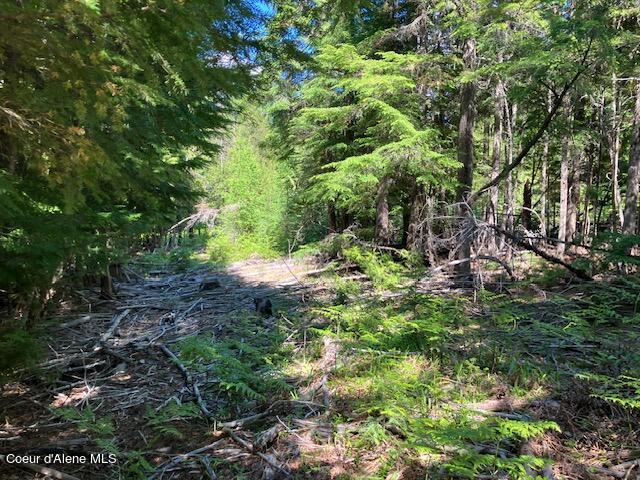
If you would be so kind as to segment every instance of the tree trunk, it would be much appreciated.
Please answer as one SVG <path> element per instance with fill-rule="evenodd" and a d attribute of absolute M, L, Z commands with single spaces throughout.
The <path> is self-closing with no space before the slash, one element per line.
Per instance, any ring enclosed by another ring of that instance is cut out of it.
<path fill-rule="evenodd" d="M 527 179 L 524 186 L 523 193 L 523 205 L 521 219 L 523 228 L 529 231 L 531 230 L 532 202 L 532 184 L 530 179 Z"/>
<path fill-rule="evenodd" d="M 618 227 L 622 225 L 624 221 L 619 181 L 620 136 L 621 122 L 619 118 L 620 102 L 616 74 L 614 73 L 613 78 L 611 126 L 609 130 L 608 139 L 609 151 L 611 163 L 611 179 L 613 216 L 613 227 L 614 231 L 618 231 Z"/>
<path fill-rule="evenodd" d="M 548 167 L 549 145 L 548 136 L 545 140 L 543 147 L 543 156 L 541 166 L 541 177 L 540 181 L 541 185 L 540 212 L 540 232 L 543 237 L 547 236 L 547 220 L 548 215 L 547 200 L 548 178 Z"/>
<path fill-rule="evenodd" d="M 564 254 L 566 247 L 566 232 L 568 211 L 569 181 L 569 161 L 571 146 L 571 140 L 569 132 L 564 134 L 562 142 L 562 154 L 560 168 L 560 194 L 559 213 L 558 236 L 558 241 L 557 250 L 559 254 Z M 569 118 L 571 114 L 567 104 L 567 117 Z"/>
<path fill-rule="evenodd" d="M 594 157 L 593 159 L 594 152 L 592 148 L 587 152 L 588 158 L 585 195 L 584 198 L 584 205 L 582 221 L 582 234 L 583 238 L 589 237 L 591 230 L 591 220 L 590 216 L 591 208 L 590 196 L 592 195 L 593 178 L 594 170 Z"/>
<path fill-rule="evenodd" d="M 351 220 L 349 215 L 347 211 L 343 209 L 340 213 L 340 219 L 338 227 L 338 232 L 343 232 L 348 229 L 351 225 Z"/>
<path fill-rule="evenodd" d="M 548 166 L 550 142 L 549 135 L 545 133 L 543 148 L 541 166 L 541 176 L 540 181 L 541 185 L 540 212 L 540 232 L 543 237 L 547 237 L 548 215 L 547 195 L 548 185 Z M 549 92 L 547 100 L 547 111 L 550 112 L 552 101 L 552 93 Z"/>
<path fill-rule="evenodd" d="M 390 241 L 389 204 L 388 203 L 389 190 L 392 182 L 390 177 L 385 176 L 380 181 L 378 188 L 377 199 L 376 201 L 377 205 L 376 224 L 375 235 L 376 243 L 380 245 L 388 245 Z"/>
<path fill-rule="evenodd" d="M 328 222 L 328 234 L 332 234 L 337 232 L 337 216 L 335 206 L 332 202 L 327 204 Z"/>
<path fill-rule="evenodd" d="M 567 223 L 565 236 L 566 242 L 573 242 L 575 239 L 577 228 L 578 213 L 580 201 L 580 169 L 584 153 L 582 150 L 578 151 L 574 149 L 570 149 L 571 155 L 571 166 L 569 180 L 569 192 L 567 210 Z"/>
<path fill-rule="evenodd" d="M 412 205 L 416 187 L 412 186 L 411 193 L 408 199 L 403 203 L 402 208 L 402 237 L 401 244 L 402 248 L 407 248 L 410 224 L 411 210 Z"/>
<path fill-rule="evenodd" d="M 113 287 L 113 282 L 108 267 L 106 270 L 106 274 L 100 277 L 100 282 L 101 296 L 104 298 L 111 299 L 115 298 Z"/>
<path fill-rule="evenodd" d="M 514 231 L 516 195 L 516 180 L 514 176 L 514 172 L 509 172 L 506 179 L 505 188 L 504 217 L 503 223 L 505 230 L 511 233 Z M 507 139 L 507 163 L 510 164 L 513 162 L 514 144 L 514 134 L 517 112 L 517 104 L 510 107 L 505 101 L 505 112 L 507 115 L 506 121 Z"/>
<path fill-rule="evenodd" d="M 494 120 L 495 122 L 493 136 L 492 163 L 492 180 L 500 173 L 500 164 L 502 149 L 502 145 L 504 112 L 505 92 L 503 81 L 498 81 L 495 90 Z M 497 185 L 490 188 L 490 197 L 489 204 L 490 214 L 487 222 L 493 225 L 498 225 L 499 189 Z"/>
<path fill-rule="evenodd" d="M 468 276 L 472 273 L 470 260 L 471 254 L 471 247 L 473 239 L 471 211 L 470 206 L 466 204 L 467 198 L 472 189 L 474 156 L 474 147 L 473 136 L 475 120 L 475 106 L 476 84 L 472 81 L 463 83 L 461 90 L 458 144 L 458 159 L 461 164 L 458 174 L 458 180 L 457 201 L 460 205 L 461 229 L 461 243 L 458 256 L 458 260 L 466 260 L 456 266 L 456 272 L 462 276 Z M 466 69 L 474 69 L 476 62 L 476 43 L 474 38 L 467 38 L 464 44 L 463 60 Z"/>
<path fill-rule="evenodd" d="M 407 231 L 407 238 L 406 249 L 419 251 L 421 250 L 420 239 L 420 224 L 423 219 L 423 213 L 426 203 L 426 194 L 423 185 L 417 184 L 412 200 Z"/>
<path fill-rule="evenodd" d="M 637 233 L 638 202 L 638 198 L 640 186 L 640 81 L 637 81 L 635 89 L 636 99 L 633 120 L 632 133 L 630 147 L 630 152 L 627 187 L 626 197 L 623 222 L 623 233 L 631 235 Z"/>

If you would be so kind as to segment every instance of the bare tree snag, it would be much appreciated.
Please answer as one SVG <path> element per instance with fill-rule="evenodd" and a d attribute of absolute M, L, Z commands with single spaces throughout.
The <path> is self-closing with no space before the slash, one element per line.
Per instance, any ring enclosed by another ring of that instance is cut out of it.
<path fill-rule="evenodd" d="M 419 226 L 427 200 L 426 194 L 423 186 L 418 184 L 413 196 L 410 209 L 409 221 L 407 231 L 407 241 L 406 248 L 410 250 L 420 250 Z"/>
<path fill-rule="evenodd" d="M 543 147 L 541 165 L 541 176 L 540 180 L 541 186 L 541 196 L 539 201 L 540 205 L 540 232 L 542 236 L 547 236 L 549 211 L 548 206 L 547 191 L 549 187 L 548 178 L 548 167 L 549 157 L 550 141 L 548 133 L 545 133 Z M 547 112 L 550 111 L 552 103 L 552 93 L 549 91 L 547 102 Z"/>
<path fill-rule="evenodd" d="M 107 268 L 104 275 L 100 276 L 100 292 L 102 297 L 109 299 L 113 299 L 115 298 L 113 286 L 113 281 L 110 273 L 109 268 Z"/>
<path fill-rule="evenodd" d="M 505 187 L 503 224 L 503 228 L 509 231 L 514 231 L 515 226 L 516 204 L 516 179 L 513 172 L 509 172 L 506 178 Z M 505 121 L 507 142 L 506 146 L 507 154 L 507 164 L 513 163 L 514 141 L 514 132 L 516 123 L 517 111 L 517 106 L 515 103 L 510 107 L 505 98 L 504 106 L 505 110 Z"/>

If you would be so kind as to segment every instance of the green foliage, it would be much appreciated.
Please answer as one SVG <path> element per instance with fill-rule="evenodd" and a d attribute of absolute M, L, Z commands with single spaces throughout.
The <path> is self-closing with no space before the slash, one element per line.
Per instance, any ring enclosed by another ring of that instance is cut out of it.
<path fill-rule="evenodd" d="M 247 322 L 238 326 L 237 333 L 244 332 L 248 336 L 238 339 L 232 338 L 221 341 L 207 335 L 189 337 L 179 343 L 180 355 L 185 364 L 196 370 L 207 369 L 211 375 L 219 378 L 219 385 L 231 399 L 237 400 L 263 400 L 267 392 L 272 393 L 276 392 L 287 391 L 289 387 L 282 378 L 278 364 L 281 360 L 279 352 L 274 347 L 277 338 L 276 334 L 269 335 L 266 331 L 254 332 L 250 334 L 251 322 L 255 317 L 247 318 Z"/>
<path fill-rule="evenodd" d="M 640 409 L 640 378 L 623 375 L 616 377 L 588 372 L 577 374 L 577 377 L 590 383 L 593 389 L 592 397 L 630 409 Z"/>
<path fill-rule="evenodd" d="M 601 248 L 606 251 L 601 260 L 602 263 L 606 265 L 612 264 L 633 265 L 640 265 L 640 257 L 631 253 L 640 246 L 640 235 L 628 235 L 611 232 L 604 232 L 594 239 L 594 247 Z"/>
<path fill-rule="evenodd" d="M 436 148 L 438 133 L 431 129 L 420 131 L 415 127 L 416 101 L 414 90 L 415 85 L 410 72 L 422 60 L 418 57 L 383 51 L 374 59 L 361 56 L 351 44 L 335 47 L 326 45 L 317 56 L 320 74 L 303 86 L 302 97 L 305 105 L 296 120 L 294 131 L 301 142 L 296 154 L 306 172 L 318 172 L 310 179 L 312 186 L 309 195 L 320 200 L 335 202 L 339 206 L 354 210 L 367 198 L 373 198 L 379 181 L 385 176 L 406 173 L 414 175 L 425 184 L 439 181 L 446 185 L 448 172 L 458 164 Z"/>
<path fill-rule="evenodd" d="M 527 472 L 527 468 L 534 469 L 541 469 L 546 463 L 544 460 L 530 456 L 522 456 L 511 458 L 503 459 L 495 455 L 486 455 L 470 452 L 458 456 L 444 466 L 450 473 L 460 477 L 473 479 L 478 477 L 481 472 L 492 471 L 505 471 L 509 477 L 516 480 L 530 480 L 531 476 Z"/>
<path fill-rule="evenodd" d="M 424 295 L 416 295 L 408 306 L 400 307 L 391 303 L 380 304 L 375 302 L 370 304 L 355 303 L 325 308 L 317 311 L 323 316 L 334 319 L 339 332 L 350 338 L 357 338 L 361 346 L 375 350 L 406 352 L 416 351 L 423 352 L 438 352 L 440 346 L 445 342 L 450 328 L 463 319 L 464 315 L 459 303 L 454 300 L 449 301 L 439 297 Z"/>
<path fill-rule="evenodd" d="M 344 435 L 347 445 L 357 451 L 381 448 L 382 463 L 392 466 L 395 448 L 401 449 L 404 457 L 413 455 L 434 455 L 444 460 L 438 465 L 451 475 L 473 479 L 480 475 L 501 474 L 516 479 L 527 479 L 526 468 L 540 469 L 546 464 L 543 459 L 512 453 L 519 443 L 550 431 L 559 431 L 558 425 L 552 421 L 513 420 L 489 416 L 480 419 L 477 411 L 464 409 L 466 404 L 483 399 L 498 385 L 508 381 L 521 388 L 523 394 L 530 395 L 545 378 L 535 366 L 517 360 L 517 353 L 512 356 L 511 366 L 505 365 L 503 373 L 493 374 L 467 351 L 461 357 L 450 351 L 459 339 L 455 333 L 457 329 L 465 329 L 470 322 L 464 311 L 465 303 L 458 300 L 426 295 L 408 295 L 392 302 L 373 302 L 325 307 L 316 312 L 331 321 L 334 330 L 345 346 L 353 347 L 348 361 L 332 374 L 331 387 L 337 404 L 347 403 L 345 410 L 346 419 L 338 417 L 335 422 L 358 419 L 358 426 Z M 484 293 L 483 298 L 491 304 L 501 303 L 507 309 L 508 297 Z M 480 341 L 467 330 L 463 331 L 467 342 Z M 512 454 L 504 457 L 493 452 L 508 448 Z M 385 476 L 391 470 L 384 466 Z"/>
<path fill-rule="evenodd" d="M 119 455 L 120 451 L 115 441 L 115 435 L 116 431 L 113 423 L 113 419 L 109 416 L 97 417 L 95 413 L 88 404 L 83 410 L 69 407 L 57 409 L 57 413 L 65 420 L 76 421 L 80 431 L 86 431 L 94 434 L 94 442 L 105 452 Z"/>
<path fill-rule="evenodd" d="M 65 0 L 57 2 L 2 2 L 3 27 L 0 32 L 0 213 L 0 256 L 4 262 L 0 274 L 0 291 L 13 302 L 15 316 L 28 313 L 36 320 L 53 285 L 68 277 L 101 270 L 136 245 L 141 234 L 162 230 L 190 212 L 198 192 L 191 173 L 219 149 L 215 139 L 228 123 L 233 100 L 254 83 L 249 65 L 225 62 L 226 56 L 240 54 L 254 37 L 247 23 L 259 15 L 245 0 L 180 2 L 130 2 Z"/>
<path fill-rule="evenodd" d="M 213 230 L 211 239 L 207 242 L 207 252 L 209 257 L 213 263 L 225 265 L 235 262 L 257 257 L 264 259 L 272 259 L 280 257 L 282 253 L 275 249 L 271 239 L 265 236 L 250 234 L 242 234 L 234 238 L 233 233 L 226 230 L 226 227 Z"/>
<path fill-rule="evenodd" d="M 397 288 L 400 284 L 402 279 L 401 274 L 406 273 L 406 269 L 396 262 L 387 254 L 381 254 L 356 246 L 344 250 L 343 253 L 346 259 L 358 265 L 361 270 L 369 277 L 375 287 L 380 290 Z"/>
<path fill-rule="evenodd" d="M 148 406 L 146 416 L 148 420 L 148 425 L 150 426 L 161 435 L 180 439 L 185 435 L 175 426 L 171 422 L 188 419 L 198 418 L 201 412 L 198 406 L 193 403 L 188 403 L 180 404 L 175 401 L 173 401 L 168 404 L 158 411 Z"/>
<path fill-rule="evenodd" d="M 545 465 L 545 460 L 525 455 L 515 456 L 507 459 L 491 453 L 479 453 L 469 446 L 474 445 L 494 445 L 497 450 L 503 443 L 517 442 L 539 436 L 548 431 L 560 431 L 558 425 L 551 421 L 528 421 L 491 418 L 480 421 L 471 414 L 462 413 L 448 418 L 431 419 L 421 418 L 410 420 L 406 431 L 408 444 L 422 451 L 438 451 L 443 448 L 456 450 L 456 454 L 449 460 L 444 463 L 444 467 L 451 473 L 464 478 L 476 478 L 479 474 L 489 471 L 501 471 L 515 479 L 531 478 L 526 474 L 526 467 L 537 469 Z"/>
<path fill-rule="evenodd" d="M 528 281 L 544 287 L 552 287 L 563 283 L 569 279 L 570 275 L 566 269 L 562 267 L 555 267 L 545 266 L 538 269 L 531 274 L 527 280 Z"/>
<path fill-rule="evenodd" d="M 208 239 L 208 235 L 200 235 L 190 238 L 186 235 L 183 235 L 179 242 L 179 246 L 175 247 L 159 248 L 152 252 L 144 253 L 137 258 L 143 265 L 158 268 L 166 268 L 178 272 L 182 272 L 198 264 L 197 254 L 206 247 Z"/>
<path fill-rule="evenodd" d="M 21 329 L 8 329 L 6 327 L 0 330 L 0 384 L 12 377 L 12 371 L 17 368 L 33 368 L 43 355 L 43 350 L 41 342 L 33 332 L 27 332 Z"/>
<path fill-rule="evenodd" d="M 78 422 L 78 427 L 82 430 L 86 430 L 101 436 L 110 436 L 114 434 L 115 432 L 111 417 L 100 417 L 99 419 L 89 405 L 87 407 L 81 410 L 75 408 L 67 407 L 58 409 L 57 412 L 62 418 Z"/>
<path fill-rule="evenodd" d="M 210 257 L 214 262 L 224 264 L 258 255 L 263 258 L 273 258 L 282 253 L 286 240 L 286 228 L 285 211 L 287 204 L 287 194 L 285 188 L 285 170 L 283 166 L 275 162 L 263 145 L 267 131 L 263 112 L 247 106 L 247 110 L 220 154 L 218 160 L 201 173 L 200 182 L 207 195 L 207 201 L 221 212 L 218 220 L 218 224 L 212 231 L 212 236 L 207 245 Z"/>
<path fill-rule="evenodd" d="M 357 435 L 354 445 L 357 448 L 371 448 L 378 447 L 387 441 L 391 437 L 384 427 L 377 419 L 369 418 L 365 423 L 358 428 Z"/>
<path fill-rule="evenodd" d="M 336 275 L 332 278 L 333 286 L 337 295 L 337 301 L 339 304 L 347 302 L 351 298 L 356 297 L 360 295 L 362 291 L 361 285 L 357 282 L 352 280 L 344 279 L 340 275 Z"/>
<path fill-rule="evenodd" d="M 148 478 L 155 470 L 154 466 L 147 460 L 142 452 L 135 451 L 127 452 L 125 468 L 127 479 L 136 480 L 143 480 Z"/>

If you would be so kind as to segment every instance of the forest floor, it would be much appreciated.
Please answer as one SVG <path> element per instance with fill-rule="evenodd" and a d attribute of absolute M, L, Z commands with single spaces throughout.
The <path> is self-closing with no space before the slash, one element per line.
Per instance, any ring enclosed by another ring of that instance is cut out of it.
<path fill-rule="evenodd" d="M 0 453 L 66 453 L 80 457 L 94 453 L 115 454 L 116 463 L 99 463 L 87 456 L 85 464 L 49 464 L 51 478 L 106 479 L 214 479 L 302 479 L 535 478 L 578 479 L 639 478 L 640 335 L 637 283 L 623 277 L 598 284 L 579 283 L 561 274 L 551 273 L 515 283 L 490 282 L 480 291 L 456 287 L 445 274 L 416 276 L 366 257 L 328 267 L 307 260 L 247 261 L 220 270 L 203 261 L 178 266 L 161 258 L 134 261 L 114 300 L 102 300 L 95 289 L 82 290 L 47 323 L 47 361 L 3 387 L 0 405 L 4 424 L 0 428 Z M 43 470 L 1 464 L 1 479 L 48 478 Z M 262 317 L 254 311 L 253 298 L 268 297 L 274 304 L 274 317 Z"/>

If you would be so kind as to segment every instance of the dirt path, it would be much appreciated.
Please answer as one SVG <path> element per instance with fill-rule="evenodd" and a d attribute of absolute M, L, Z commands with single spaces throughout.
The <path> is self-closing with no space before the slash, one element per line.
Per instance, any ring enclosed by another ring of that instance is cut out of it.
<path fill-rule="evenodd" d="M 253 261 L 240 263 L 221 271 L 204 265 L 179 274 L 160 270 L 129 274 L 130 281 L 117 284 L 117 300 L 101 300 L 95 290 L 78 291 L 80 301 L 68 306 L 53 319 L 49 328 L 48 357 L 37 374 L 5 386 L 0 403 L 4 424 L 0 429 L 0 447 L 3 454 L 14 452 L 43 456 L 49 453 L 87 454 L 140 452 L 140 456 L 113 465 L 88 462 L 82 465 L 64 463 L 51 465 L 55 469 L 77 478 L 216 478 L 214 471 L 202 455 L 181 459 L 175 456 L 215 442 L 212 433 L 222 412 L 225 418 L 250 417 L 279 399 L 263 397 L 233 405 L 233 396 L 221 394 L 221 379 L 212 374 L 216 369 L 215 361 L 196 369 L 186 365 L 177 356 L 183 342 L 196 338 L 205 338 L 212 342 L 246 342 L 240 336 L 269 334 L 275 320 L 262 318 L 254 313 L 253 298 L 269 298 L 281 318 L 295 316 L 308 287 L 301 283 L 314 266 L 304 262 L 279 260 L 271 262 Z M 277 458 L 256 451 L 239 429 L 229 432 L 218 429 L 219 443 L 205 452 L 233 462 L 258 462 L 267 476 L 284 469 Z M 0 468 L 0 479 L 42 478 L 39 473 L 2 464 Z M 186 404 L 192 407 L 188 412 L 173 407 Z M 249 339 L 247 349 L 255 348 Z"/>

